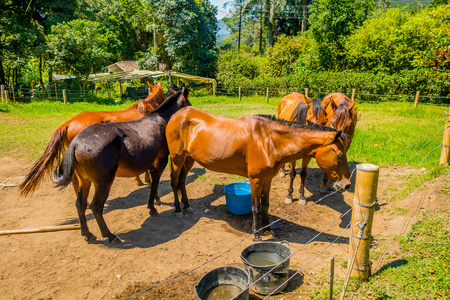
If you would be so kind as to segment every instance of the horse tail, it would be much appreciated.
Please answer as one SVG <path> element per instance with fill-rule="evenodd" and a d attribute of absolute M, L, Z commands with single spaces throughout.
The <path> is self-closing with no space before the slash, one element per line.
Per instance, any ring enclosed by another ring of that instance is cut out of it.
<path fill-rule="evenodd" d="M 290 117 L 290 121 L 294 121 L 304 125 L 306 124 L 307 115 L 308 105 L 305 103 L 301 102 L 292 113 Z"/>
<path fill-rule="evenodd" d="M 67 135 L 67 127 L 65 124 L 61 124 L 53 134 L 51 139 L 48 145 L 43 154 L 37 161 L 20 186 L 20 194 L 24 196 L 31 194 L 38 188 L 41 183 L 43 178 L 46 173 L 50 173 L 54 168 L 56 161 L 59 161 L 66 147 Z"/>
<path fill-rule="evenodd" d="M 62 160 L 59 164 L 54 171 L 54 176 L 53 180 L 57 187 L 62 189 L 68 186 L 72 182 L 72 178 L 74 174 L 74 168 L 75 148 L 75 144 L 71 143 L 64 156 Z"/>

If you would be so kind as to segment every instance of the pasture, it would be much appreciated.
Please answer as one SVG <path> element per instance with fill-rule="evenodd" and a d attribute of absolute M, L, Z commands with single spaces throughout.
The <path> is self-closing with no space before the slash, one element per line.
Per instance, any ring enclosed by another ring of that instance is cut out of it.
<path fill-rule="evenodd" d="M 173 193 L 170 184 L 169 166 L 163 173 L 158 191 L 163 205 L 158 207 L 159 215 L 150 218 L 147 207 L 149 191 L 147 186 L 136 186 L 132 178 L 116 178 L 104 210 L 104 217 L 111 230 L 124 241 L 120 244 L 112 244 L 102 238 L 91 212 L 87 211 L 88 225 L 99 240 L 87 244 L 80 235 L 80 230 L 0 236 L 0 293 L 4 299 L 125 299 L 153 286 L 161 284 L 139 295 L 134 299 L 195 299 L 194 286 L 205 273 L 217 267 L 227 265 L 243 266 L 240 256 L 242 250 L 253 243 L 251 233 L 251 215 L 238 216 L 227 213 L 223 188 L 228 183 L 245 180 L 243 177 L 211 172 L 196 164 L 188 175 L 186 188 L 194 214 L 181 219 L 174 217 Z M 406 253 L 401 251 L 396 236 L 409 232 L 412 224 L 421 219 L 423 213 L 434 214 L 449 212 L 449 166 L 438 166 L 446 108 L 421 105 L 414 109 L 412 103 L 358 103 L 359 120 L 348 158 L 351 172 L 357 164 L 367 162 L 380 166 L 378 201 L 372 232 L 374 239 L 371 252 L 372 270 L 377 276 L 415 249 Z M 283 204 L 289 178 L 274 177 L 271 189 L 269 213 L 270 222 L 289 216 L 272 227 L 279 238 L 263 237 L 263 240 L 288 241 L 292 252 L 298 251 L 291 258 L 291 275 L 300 270 L 282 295 L 273 296 L 269 299 L 311 299 L 313 293 L 317 299 L 325 299 L 326 292 L 317 291 L 327 286 L 330 257 L 336 257 L 336 283 L 343 282 L 348 262 L 348 232 L 346 228 L 350 220 L 349 210 L 353 201 L 353 187 L 345 193 L 331 193 L 326 197 L 318 192 L 323 173 L 312 160 L 306 181 L 307 206 L 299 206 L 296 200 L 291 206 Z M 130 103 L 108 106 L 96 104 L 76 103 L 65 106 L 61 103 L 44 101 L 27 104 L 0 104 L 0 182 L 4 182 L 26 174 L 45 148 L 54 130 L 77 113 L 88 110 L 117 110 L 127 108 Z M 0 230 L 28 228 L 79 223 L 72 186 L 62 191 L 54 188 L 50 179 L 45 179 L 41 187 L 31 197 L 21 198 L 17 186 L 7 186 L 0 190 Z M 240 100 L 230 97 L 189 97 L 192 105 L 215 114 L 231 118 L 256 114 L 276 114 L 279 98 L 271 98 L 267 104 L 264 97 L 245 97 Z M 363 286 L 359 292 L 370 300 L 378 296 L 375 285 L 369 285 L 371 293 L 367 294 Z M 432 274 L 438 281 L 428 280 L 437 286 L 430 287 L 434 297 L 436 291 L 443 292 L 439 282 L 440 274 Z M 298 199 L 299 177 L 294 182 L 294 199 Z M 439 272 L 449 272 L 431 265 L 424 272 L 433 269 Z M 251 299 L 264 299 L 261 295 L 251 293 Z M 443 226 L 448 229 L 448 220 Z"/>

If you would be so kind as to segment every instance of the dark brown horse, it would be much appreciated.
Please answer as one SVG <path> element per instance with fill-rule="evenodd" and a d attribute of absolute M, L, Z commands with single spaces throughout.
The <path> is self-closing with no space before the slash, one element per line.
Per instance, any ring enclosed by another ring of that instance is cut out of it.
<path fill-rule="evenodd" d="M 260 240 L 259 225 L 259 214 L 262 214 L 262 227 L 269 224 L 268 210 L 269 204 L 269 195 L 272 179 L 277 173 L 282 164 L 310 155 L 314 152 L 318 163 L 336 183 L 336 188 L 347 188 L 350 184 L 350 173 L 343 147 L 340 141 L 341 132 L 331 128 L 319 125 L 300 125 L 299 123 L 280 120 L 272 116 L 248 116 L 233 120 L 213 115 L 205 111 L 192 107 L 182 109 L 173 115 L 166 128 L 166 135 L 172 163 L 171 183 L 174 194 L 175 212 L 182 213 L 177 193 L 180 189 L 184 210 L 191 210 L 186 193 L 185 182 L 188 172 L 192 167 L 195 161 L 207 169 L 214 171 L 244 176 L 250 179 L 252 198 L 252 208 L 253 216 L 252 229 L 255 234 L 255 240 Z"/>
<path fill-rule="evenodd" d="M 352 140 L 354 136 L 356 126 L 358 117 L 357 114 L 357 108 L 355 107 L 356 101 L 352 102 L 351 99 L 342 93 L 331 93 L 322 99 L 322 104 L 327 113 L 328 120 L 326 125 L 342 131 L 347 135 L 347 139 L 344 143 L 345 152 L 347 152 L 351 145 Z M 320 189 L 322 193 L 327 191 L 327 174 L 324 174 Z"/>
<path fill-rule="evenodd" d="M 90 207 L 101 231 L 102 237 L 108 237 L 110 243 L 120 242 L 116 235 L 112 234 L 106 224 L 102 214 L 104 205 L 107 199 L 115 177 L 131 177 L 142 173 L 146 170 L 150 170 L 152 183 L 148 205 L 151 215 L 155 215 L 157 211 L 154 206 L 154 199 L 162 172 L 167 165 L 169 153 L 165 136 L 165 127 L 171 116 L 180 108 L 190 105 L 188 98 L 188 90 L 178 92 L 170 97 L 152 112 L 137 120 L 125 122 L 104 123 L 94 124 L 86 128 L 75 137 L 69 146 L 66 153 L 54 173 L 54 180 L 57 186 L 63 188 L 69 186 L 74 176 L 73 185 L 77 196 L 76 205 L 80 221 L 82 235 L 88 242 L 96 237 L 88 230 L 85 213 L 87 206 L 87 200 L 91 184 L 96 188 Z"/>
<path fill-rule="evenodd" d="M 292 93 L 292 94 L 285 96 L 278 105 L 277 118 L 289 121 L 295 121 L 301 124 L 314 123 L 324 125 L 327 123 L 327 116 L 320 99 L 316 98 L 312 100 L 299 93 Z M 302 169 L 300 175 L 301 179 L 299 204 L 304 205 L 306 204 L 306 199 L 304 195 L 304 186 L 308 164 L 311 159 L 305 158 L 302 161 Z M 288 190 L 288 194 L 285 199 L 285 204 L 291 204 L 292 202 L 293 185 L 296 175 L 296 161 L 293 161 L 289 163 L 290 165 L 290 181 Z M 284 177 L 285 175 L 284 164 L 280 169 L 279 176 Z"/>
<path fill-rule="evenodd" d="M 46 173 L 51 173 L 57 163 L 72 140 L 84 129 L 90 125 L 98 123 L 106 123 L 135 120 L 151 112 L 166 99 L 165 95 L 160 82 L 155 86 L 149 84 L 151 91 L 150 95 L 145 99 L 133 104 L 125 110 L 115 111 L 86 111 L 78 114 L 70 120 L 59 126 L 53 134 L 49 143 L 44 153 L 37 161 L 23 182 L 20 186 L 20 190 L 22 195 L 32 194 L 39 186 L 43 178 Z M 138 184 L 142 184 L 138 176 L 135 179 Z M 75 191 L 79 190 L 76 187 Z"/>

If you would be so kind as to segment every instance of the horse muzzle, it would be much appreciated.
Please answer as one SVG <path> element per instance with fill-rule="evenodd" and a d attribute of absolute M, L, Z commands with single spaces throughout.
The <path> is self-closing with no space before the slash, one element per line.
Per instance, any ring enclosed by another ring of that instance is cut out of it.
<path fill-rule="evenodd" d="M 333 188 L 337 191 L 344 192 L 350 188 L 351 186 L 351 181 L 348 179 L 343 179 L 339 181 L 337 181 L 333 184 Z"/>

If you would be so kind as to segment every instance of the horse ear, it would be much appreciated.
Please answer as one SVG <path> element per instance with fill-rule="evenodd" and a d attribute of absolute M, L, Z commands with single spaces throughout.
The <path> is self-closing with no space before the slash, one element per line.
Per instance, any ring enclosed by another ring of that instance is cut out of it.
<path fill-rule="evenodd" d="M 330 98 L 332 97 L 327 96 L 322 100 L 322 104 L 325 111 L 326 109 L 330 103 Z"/>
<path fill-rule="evenodd" d="M 189 93 L 189 89 L 185 88 L 184 87 L 183 94 L 184 98 L 187 99 L 188 99 Z"/>
<path fill-rule="evenodd" d="M 304 97 L 305 101 L 308 106 L 308 107 L 312 107 L 313 103 L 313 102 L 309 97 L 305 96 Z"/>
<path fill-rule="evenodd" d="M 170 93 L 171 95 L 172 93 L 172 95 L 176 93 L 177 92 L 170 87 L 168 87 L 168 89 Z"/>
<path fill-rule="evenodd" d="M 341 130 L 337 131 L 337 132 L 332 143 L 333 143 L 337 142 L 339 138 L 340 138 L 342 134 L 342 130 Z"/>
<path fill-rule="evenodd" d="M 336 110 L 337 106 L 333 98 L 331 98 L 330 102 L 331 108 L 332 106 L 333 111 Z"/>
<path fill-rule="evenodd" d="M 348 111 L 352 111 L 356 103 L 356 99 L 353 103 L 352 101 L 351 103 L 348 107 Z"/>

